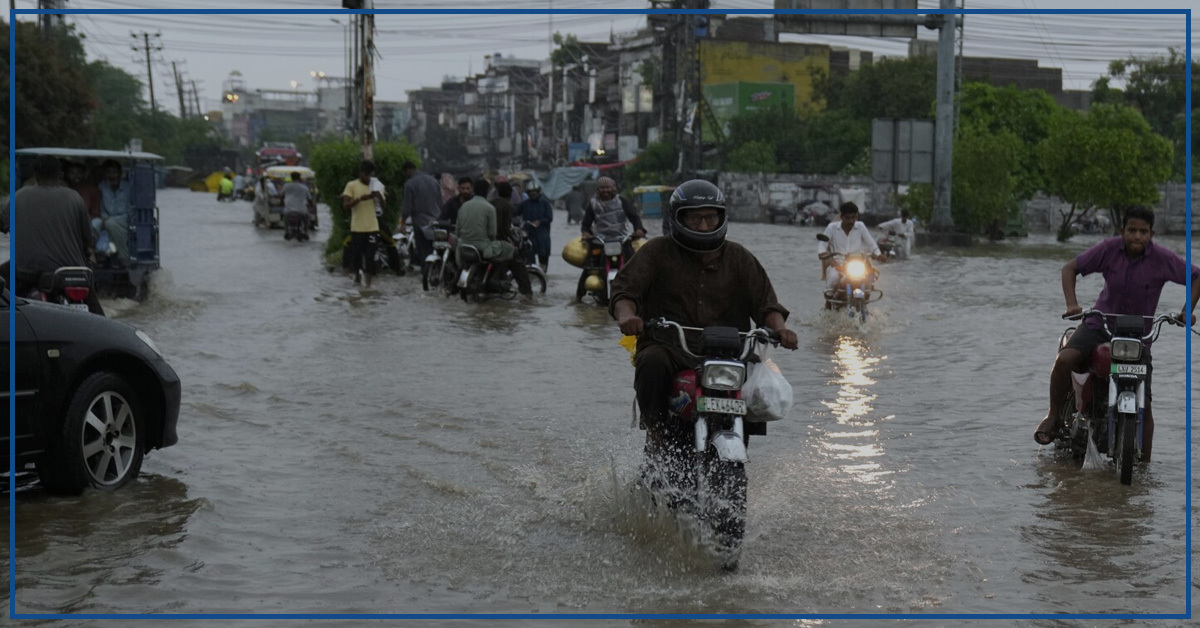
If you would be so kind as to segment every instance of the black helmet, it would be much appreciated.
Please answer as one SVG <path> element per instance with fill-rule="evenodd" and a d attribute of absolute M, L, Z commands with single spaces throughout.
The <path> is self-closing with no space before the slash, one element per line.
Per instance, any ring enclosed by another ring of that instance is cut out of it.
<path fill-rule="evenodd" d="M 669 200 L 669 215 L 671 226 L 671 237 L 682 247 L 697 252 L 711 252 L 720 249 L 725 242 L 727 227 L 725 197 L 718 187 L 706 180 L 695 179 L 680 184 L 674 191 Z M 680 218 L 681 212 L 699 208 L 713 208 L 718 210 L 721 222 L 717 228 L 709 232 L 702 232 L 688 229 Z"/>

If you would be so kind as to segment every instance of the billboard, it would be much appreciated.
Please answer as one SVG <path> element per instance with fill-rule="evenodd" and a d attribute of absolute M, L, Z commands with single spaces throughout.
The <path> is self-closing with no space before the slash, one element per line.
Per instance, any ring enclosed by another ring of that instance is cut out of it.
<path fill-rule="evenodd" d="M 735 82 L 712 85 L 705 85 L 703 89 L 705 97 L 715 119 L 713 122 L 720 125 L 723 132 L 728 132 L 729 123 L 733 118 L 748 112 L 782 107 L 791 110 L 795 108 L 795 86 L 789 83 L 766 83 Z M 710 122 L 706 119 L 701 131 L 704 141 L 713 141 L 717 139 Z"/>
<path fill-rule="evenodd" d="M 935 123 L 931 120 L 893 119 L 880 118 L 872 120 L 872 179 L 882 183 L 933 183 Z"/>
<path fill-rule="evenodd" d="M 813 34 L 877 37 L 915 38 L 917 34 L 917 25 L 923 23 L 924 16 L 899 14 L 800 14 L 784 15 L 775 15 L 782 32 Z M 845 10 L 917 10 L 917 0 L 775 0 L 774 7 L 779 10 L 826 10 L 830 11 Z"/>

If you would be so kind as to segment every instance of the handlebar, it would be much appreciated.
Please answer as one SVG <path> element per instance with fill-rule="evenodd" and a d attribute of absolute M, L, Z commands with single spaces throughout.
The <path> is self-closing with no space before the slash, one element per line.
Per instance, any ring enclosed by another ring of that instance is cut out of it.
<path fill-rule="evenodd" d="M 1175 326 L 1185 327 L 1184 323 L 1176 315 L 1163 314 L 1156 316 L 1141 316 L 1145 321 L 1150 321 L 1151 331 L 1140 338 L 1144 342 L 1154 342 L 1158 338 L 1163 324 L 1168 323 Z M 1114 334 L 1108 319 L 1119 315 L 1106 313 L 1093 309 L 1088 309 L 1074 315 L 1062 315 L 1063 320 L 1078 321 L 1090 317 L 1099 317 L 1106 333 L 1111 338 Z M 1192 333 L 1199 333 L 1192 329 Z"/>
<path fill-rule="evenodd" d="M 780 343 L 780 338 L 777 332 L 761 326 L 748 332 L 739 332 L 739 336 L 744 338 L 742 352 L 739 359 L 743 361 L 749 356 L 757 342 L 768 343 L 777 347 Z M 688 346 L 684 331 L 700 332 L 704 330 L 700 328 L 683 326 L 675 322 L 662 318 L 658 318 L 647 322 L 647 329 L 675 329 L 678 334 L 678 345 L 686 353 L 693 358 L 702 359 L 703 357 L 692 352 Z"/>

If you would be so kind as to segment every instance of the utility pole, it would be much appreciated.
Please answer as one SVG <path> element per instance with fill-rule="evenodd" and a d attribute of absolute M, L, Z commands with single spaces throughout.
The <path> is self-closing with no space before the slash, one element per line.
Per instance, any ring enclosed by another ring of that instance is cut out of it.
<path fill-rule="evenodd" d="M 143 40 L 143 48 L 139 48 L 135 45 L 130 48 L 136 52 L 144 50 L 147 72 L 147 82 L 150 98 L 151 112 L 156 111 L 156 104 L 153 83 L 153 78 L 151 62 L 151 51 L 162 51 L 162 45 L 151 46 L 150 41 L 151 35 L 144 31 L 140 34 Z M 153 35 L 156 39 L 161 37 L 161 32 L 157 32 Z M 136 40 L 140 35 L 131 32 L 131 36 Z"/>
<path fill-rule="evenodd" d="M 947 12 L 940 15 L 941 20 L 937 53 L 935 148 L 934 178 L 935 196 L 935 208 L 930 227 L 933 231 L 952 232 L 954 225 L 951 213 L 952 161 L 954 134 L 955 82 L 955 39 L 956 29 L 955 0 L 940 0 L 940 9 Z"/>
<path fill-rule="evenodd" d="M 186 119 L 187 115 L 185 104 L 183 85 L 178 71 L 176 62 L 172 60 L 172 68 L 178 96 L 179 103 L 180 119 Z"/>
<path fill-rule="evenodd" d="M 200 100 L 198 96 L 198 91 L 195 80 L 191 80 L 192 92 L 193 97 L 197 115 L 205 115 L 201 108 Z"/>
<path fill-rule="evenodd" d="M 374 30 L 374 14 L 366 14 L 361 16 L 363 25 L 362 69 L 363 73 L 362 128 L 362 153 L 364 159 L 373 160 L 374 128 L 373 107 L 374 87 L 374 46 L 373 42 Z M 374 9 L 372 1 L 370 8 Z"/>
<path fill-rule="evenodd" d="M 53 26 L 57 25 L 61 26 L 64 22 L 64 16 L 61 14 L 41 14 L 39 18 L 43 34 L 43 38 L 49 38 Z M 38 0 L 38 9 L 51 10 L 64 10 L 66 0 Z M 10 9 L 15 10 L 15 0 L 10 0 Z"/>

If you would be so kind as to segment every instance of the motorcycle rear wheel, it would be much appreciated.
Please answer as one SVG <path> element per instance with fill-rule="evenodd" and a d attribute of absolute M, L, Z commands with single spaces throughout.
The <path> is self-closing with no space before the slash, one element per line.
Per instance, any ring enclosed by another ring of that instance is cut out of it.
<path fill-rule="evenodd" d="M 438 258 L 424 265 L 422 273 L 422 286 L 424 291 L 434 290 L 438 289 L 441 285 L 443 270 L 443 261 Z"/>
<path fill-rule="evenodd" d="M 535 294 L 545 294 L 547 289 L 547 279 L 545 273 L 537 265 L 530 265 L 527 269 L 532 289 Z"/>
<path fill-rule="evenodd" d="M 1121 485 L 1131 485 L 1133 465 L 1136 457 L 1136 434 L 1137 426 L 1135 417 L 1131 415 L 1123 415 L 1118 417 L 1118 443 L 1117 450 L 1119 454 L 1117 461 Z"/>

